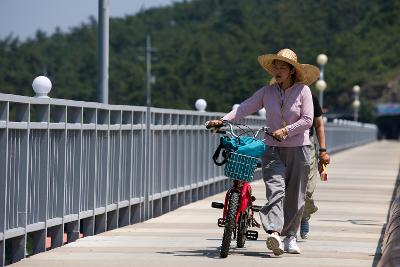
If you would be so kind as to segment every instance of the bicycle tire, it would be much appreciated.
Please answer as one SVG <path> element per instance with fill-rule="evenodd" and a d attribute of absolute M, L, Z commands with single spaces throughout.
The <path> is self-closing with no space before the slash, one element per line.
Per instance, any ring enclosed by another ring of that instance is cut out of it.
<path fill-rule="evenodd" d="M 246 212 L 241 215 L 240 218 L 238 225 L 237 236 L 237 246 L 238 248 L 242 248 L 245 246 L 246 238 L 246 234 L 245 236 L 248 226 L 248 213 Z"/>
<path fill-rule="evenodd" d="M 229 202 L 226 219 L 225 222 L 224 232 L 222 240 L 220 255 L 221 258 L 226 258 L 228 255 L 230 247 L 231 240 L 232 238 L 232 234 L 236 228 L 236 216 L 238 208 L 239 200 L 239 193 L 235 192 L 232 192 L 230 196 Z"/>

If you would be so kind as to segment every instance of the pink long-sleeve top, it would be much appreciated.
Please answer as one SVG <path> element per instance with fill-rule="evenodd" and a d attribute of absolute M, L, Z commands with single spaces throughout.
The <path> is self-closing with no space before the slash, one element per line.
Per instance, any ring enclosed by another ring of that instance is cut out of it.
<path fill-rule="evenodd" d="M 309 87 L 300 83 L 296 83 L 286 90 L 281 90 L 278 84 L 268 85 L 263 87 L 257 91 L 250 97 L 240 104 L 238 108 L 225 115 L 222 119 L 232 121 L 239 120 L 263 108 L 266 110 L 266 126 L 270 128 L 271 132 L 276 130 L 282 128 L 282 115 L 285 122 L 288 135 L 281 143 L 266 135 L 265 143 L 270 146 L 289 147 L 295 147 L 299 146 L 310 145 L 309 134 L 309 129 L 312 125 L 313 115 L 313 105 L 311 92 Z M 283 100 L 283 111 L 281 114 L 281 106 Z"/>

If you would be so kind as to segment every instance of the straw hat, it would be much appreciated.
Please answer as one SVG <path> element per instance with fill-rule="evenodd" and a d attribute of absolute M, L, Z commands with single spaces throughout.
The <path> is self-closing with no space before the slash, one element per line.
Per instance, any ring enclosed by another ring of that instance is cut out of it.
<path fill-rule="evenodd" d="M 273 60 L 280 60 L 288 63 L 292 65 L 296 70 L 296 82 L 304 83 L 306 85 L 310 85 L 316 81 L 319 77 L 320 73 L 319 68 L 315 66 L 307 64 L 302 64 L 297 62 L 297 55 L 291 50 L 286 48 L 281 50 L 276 54 L 272 54 L 262 55 L 257 58 L 260 64 L 267 72 L 273 76 L 275 76 L 274 69 Z"/>

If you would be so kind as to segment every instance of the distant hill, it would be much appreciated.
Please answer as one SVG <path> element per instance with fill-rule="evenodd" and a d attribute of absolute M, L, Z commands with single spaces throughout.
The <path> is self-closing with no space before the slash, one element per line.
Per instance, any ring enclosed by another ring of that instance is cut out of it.
<path fill-rule="evenodd" d="M 350 112 L 353 98 L 351 89 L 354 84 L 359 84 L 363 90 L 380 90 L 379 94 L 361 92 L 361 120 L 371 121 L 374 102 L 388 90 L 386 84 L 400 74 L 400 34 L 400 0 L 340 0 L 334 1 L 290 0 L 282 1 L 260 0 L 200 0 L 177 3 L 170 7 L 154 8 L 126 18 L 110 19 L 110 102 L 116 104 L 145 105 L 145 71 L 144 50 L 146 35 L 151 34 L 154 49 L 152 67 L 157 82 L 153 85 L 153 105 L 158 107 L 192 109 L 196 98 L 206 98 L 209 111 L 228 111 L 233 104 L 240 102 L 269 81 L 268 75 L 258 65 L 257 56 L 266 53 L 274 53 L 285 47 L 293 49 L 302 63 L 316 64 L 315 59 L 319 53 L 327 54 L 329 59 L 325 69 L 325 77 L 328 84 L 324 99 L 327 108 L 332 112 Z M 0 92 L 27 95 L 33 94 L 30 86 L 34 77 L 46 73 L 54 83 L 51 97 L 95 101 L 97 81 L 97 23 L 94 18 L 66 34 L 59 31 L 49 37 L 39 31 L 33 40 L 22 43 L 11 37 L 0 41 Z"/>

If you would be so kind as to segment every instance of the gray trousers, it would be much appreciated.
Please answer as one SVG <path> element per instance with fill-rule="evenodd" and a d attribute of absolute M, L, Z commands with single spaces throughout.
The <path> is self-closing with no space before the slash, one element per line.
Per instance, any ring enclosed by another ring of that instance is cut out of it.
<path fill-rule="evenodd" d="M 311 149 L 310 170 L 307 187 L 306 194 L 305 206 L 303 214 L 302 221 L 306 221 L 310 219 L 311 215 L 311 214 L 315 213 L 318 209 L 318 208 L 315 204 L 313 197 L 314 189 L 315 191 L 317 181 L 321 178 L 320 177 L 318 170 L 318 158 L 316 146 L 314 139 L 311 135 L 310 140 L 312 142 Z"/>
<path fill-rule="evenodd" d="M 266 186 L 266 191 L 267 203 L 260 211 L 260 218 L 265 231 L 277 231 L 283 236 L 296 235 L 301 222 L 304 207 L 306 190 L 310 168 L 310 146 L 302 146 L 300 147 L 268 147 L 268 148 L 262 159 L 263 179 Z"/>

